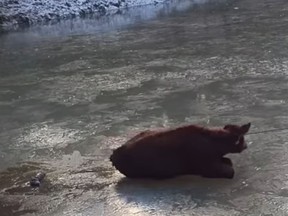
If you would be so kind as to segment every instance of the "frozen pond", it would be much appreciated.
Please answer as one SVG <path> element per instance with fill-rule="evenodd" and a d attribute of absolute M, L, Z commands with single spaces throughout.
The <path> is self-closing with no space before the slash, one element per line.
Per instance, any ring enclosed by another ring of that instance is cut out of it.
<path fill-rule="evenodd" d="M 137 132 L 150 128 L 195 123 L 214 126 L 229 123 L 241 123 L 252 122 L 251 132 L 288 127 L 288 2 L 284 0 L 196 1 L 183 0 L 181 5 L 176 3 L 156 10 L 144 10 L 137 16 L 118 15 L 100 23 L 106 31 L 99 31 L 96 21 L 89 20 L 31 29 L 21 32 L 8 34 L 0 36 L 0 172 L 0 215 L 89 216 L 151 215 L 228 216 L 288 216 L 288 130 L 246 136 L 249 148 L 240 155 L 231 155 L 237 173 L 233 180 L 212 180 L 195 177 L 184 177 L 163 181 L 129 181 L 113 169 L 108 159 L 111 151 Z M 24 185 L 38 170 L 45 170 L 47 174 L 46 181 L 38 192 Z"/>

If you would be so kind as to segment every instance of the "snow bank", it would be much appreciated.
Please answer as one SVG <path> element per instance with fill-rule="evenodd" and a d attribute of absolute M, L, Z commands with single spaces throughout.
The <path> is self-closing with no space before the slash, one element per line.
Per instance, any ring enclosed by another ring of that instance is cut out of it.
<path fill-rule="evenodd" d="M 91 14 L 105 15 L 109 13 L 116 13 L 120 10 L 126 8 L 150 4 L 155 4 L 164 2 L 166 0 L 0 0 L 0 27 L 4 30 L 18 29 L 20 27 L 24 27 L 37 24 L 44 23 L 51 23 L 66 19 L 84 16 Z"/>

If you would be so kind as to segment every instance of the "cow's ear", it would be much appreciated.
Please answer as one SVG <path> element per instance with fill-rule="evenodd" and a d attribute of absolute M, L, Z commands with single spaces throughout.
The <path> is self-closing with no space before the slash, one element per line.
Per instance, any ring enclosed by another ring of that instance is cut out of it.
<path fill-rule="evenodd" d="M 245 134 L 249 131 L 251 124 L 251 123 L 246 123 L 248 124 L 245 124 L 240 127 L 241 128 L 241 132 L 243 136 Z"/>

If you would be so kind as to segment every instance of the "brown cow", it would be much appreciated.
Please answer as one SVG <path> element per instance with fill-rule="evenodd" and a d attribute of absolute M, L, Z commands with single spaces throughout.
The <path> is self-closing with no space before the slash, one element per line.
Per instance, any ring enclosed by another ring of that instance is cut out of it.
<path fill-rule="evenodd" d="M 180 175 L 198 175 L 210 178 L 233 178 L 234 174 L 234 170 L 231 160 L 222 156 L 231 153 L 240 153 L 248 147 L 244 140 L 244 135 L 249 131 L 251 123 L 249 123 L 241 126 L 233 125 L 227 125 L 223 128 L 208 128 L 195 125 L 189 125 L 176 128 L 153 131 L 149 130 L 142 132 L 126 142 L 125 144 L 113 151 L 110 160 L 117 169 L 128 178 L 150 178 L 161 179 L 174 177 Z"/>

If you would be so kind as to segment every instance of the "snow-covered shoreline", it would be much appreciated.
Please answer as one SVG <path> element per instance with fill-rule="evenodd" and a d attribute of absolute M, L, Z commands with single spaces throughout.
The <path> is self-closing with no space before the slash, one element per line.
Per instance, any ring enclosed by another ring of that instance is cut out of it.
<path fill-rule="evenodd" d="M 103 15 L 116 13 L 123 9 L 132 7 L 145 5 L 152 4 L 156 4 L 165 2 L 167 0 L 0 0 L 0 30 L 5 31 L 13 30 L 33 25 L 40 24 L 57 22 L 61 20 L 69 19 L 77 17 L 86 16 L 92 14 L 96 14 Z"/>

